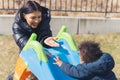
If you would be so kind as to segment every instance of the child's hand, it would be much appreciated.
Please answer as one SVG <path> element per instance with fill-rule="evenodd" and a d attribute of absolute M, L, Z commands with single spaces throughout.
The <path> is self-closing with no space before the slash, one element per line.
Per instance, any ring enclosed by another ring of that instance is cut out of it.
<path fill-rule="evenodd" d="M 58 56 L 53 59 L 56 61 L 54 64 L 58 64 L 56 65 L 61 66 L 63 62 L 61 60 Z"/>

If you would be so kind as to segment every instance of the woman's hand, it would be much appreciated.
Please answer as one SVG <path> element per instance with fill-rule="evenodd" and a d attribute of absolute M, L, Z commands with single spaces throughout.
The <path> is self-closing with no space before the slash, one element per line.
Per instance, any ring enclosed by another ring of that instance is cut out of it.
<path fill-rule="evenodd" d="M 54 41 L 58 39 L 55 37 L 49 37 L 45 39 L 44 42 L 46 45 L 53 47 L 59 47 L 59 44 Z"/>
<path fill-rule="evenodd" d="M 61 66 L 63 62 L 61 60 L 58 56 L 55 58 L 53 59 L 57 62 L 53 63 L 56 64 L 59 66 Z"/>

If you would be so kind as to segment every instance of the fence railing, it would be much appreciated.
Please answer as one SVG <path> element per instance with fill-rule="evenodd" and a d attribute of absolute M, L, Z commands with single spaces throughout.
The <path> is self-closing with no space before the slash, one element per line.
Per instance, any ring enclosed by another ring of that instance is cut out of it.
<path fill-rule="evenodd" d="M 44 6 L 48 8 L 52 11 L 56 11 L 69 12 L 87 12 L 102 13 L 106 13 L 104 14 L 111 13 L 120 13 L 120 0 L 34 0 L 38 2 L 43 6 Z M 0 0 L 0 10 L 16 10 L 20 8 L 27 0 Z"/>

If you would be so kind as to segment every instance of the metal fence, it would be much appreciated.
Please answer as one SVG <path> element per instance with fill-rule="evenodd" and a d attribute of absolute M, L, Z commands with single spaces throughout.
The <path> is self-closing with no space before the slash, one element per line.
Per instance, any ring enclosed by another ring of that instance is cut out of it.
<path fill-rule="evenodd" d="M 102 13 L 106 13 L 104 14 L 111 13 L 120 13 L 120 0 L 34 0 L 38 2 L 43 6 L 44 6 L 48 8 L 52 11 L 56 11 L 69 12 L 87 12 Z M 0 0 L 0 10 L 16 10 L 20 8 L 27 0 Z"/>

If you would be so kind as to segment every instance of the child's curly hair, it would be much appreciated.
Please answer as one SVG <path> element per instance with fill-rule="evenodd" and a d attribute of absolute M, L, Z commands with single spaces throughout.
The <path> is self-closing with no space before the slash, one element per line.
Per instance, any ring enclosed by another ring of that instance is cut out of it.
<path fill-rule="evenodd" d="M 81 43 L 78 48 L 79 48 L 80 52 L 81 59 L 85 62 L 84 63 L 92 62 L 97 60 L 98 59 L 99 59 L 102 54 L 102 51 L 100 50 L 99 43 L 97 43 L 93 41 L 85 41 Z"/>

